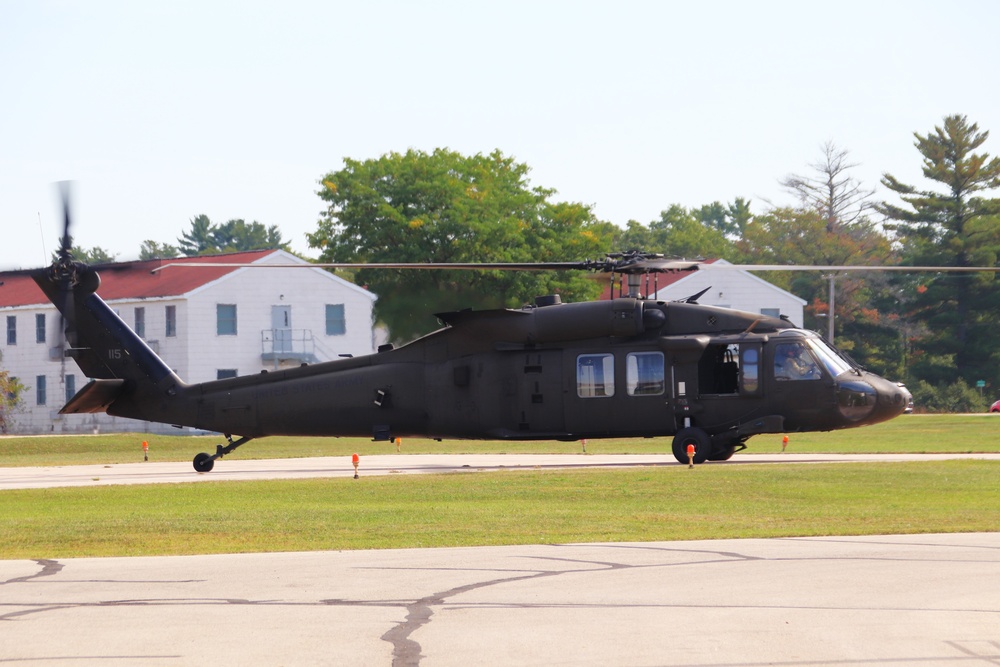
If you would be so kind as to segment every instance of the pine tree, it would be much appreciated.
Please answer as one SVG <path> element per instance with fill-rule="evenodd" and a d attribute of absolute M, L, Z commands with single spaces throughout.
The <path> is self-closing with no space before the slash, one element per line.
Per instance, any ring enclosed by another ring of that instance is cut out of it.
<path fill-rule="evenodd" d="M 990 132 L 981 130 L 963 115 L 952 115 L 926 135 L 915 134 L 915 146 L 923 157 L 923 173 L 926 178 L 943 186 L 944 191 L 924 190 L 901 182 L 890 174 L 883 174 L 882 184 L 899 195 L 907 207 L 884 202 L 875 208 L 893 222 L 885 227 L 896 233 L 905 264 L 947 266 L 995 266 L 1000 252 L 1000 199 L 983 197 L 983 193 L 1000 187 L 1000 159 L 976 151 L 988 138 Z M 998 366 L 1000 351 L 995 344 L 1000 308 L 1000 292 L 995 274 L 968 274 L 946 273 L 922 280 L 915 290 L 913 315 L 926 323 L 931 333 L 919 343 L 912 374 L 933 384 L 953 382 L 956 374 L 969 380 L 988 379 L 1000 384 Z"/>

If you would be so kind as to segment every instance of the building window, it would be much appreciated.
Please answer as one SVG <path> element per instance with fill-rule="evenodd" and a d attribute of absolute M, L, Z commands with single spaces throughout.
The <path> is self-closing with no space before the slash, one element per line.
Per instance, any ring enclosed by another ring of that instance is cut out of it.
<path fill-rule="evenodd" d="M 217 335 L 237 335 L 237 308 L 235 304 L 217 304 Z"/>
<path fill-rule="evenodd" d="M 626 386 L 628 395 L 634 396 L 641 395 L 662 395 L 665 390 L 664 355 L 660 352 L 640 352 L 638 353 L 629 353 L 626 358 Z"/>
<path fill-rule="evenodd" d="M 145 307 L 136 307 L 134 310 L 134 325 L 135 323 L 134 332 L 141 338 L 145 338 Z"/>
<path fill-rule="evenodd" d="M 327 304 L 325 313 L 326 333 L 328 336 L 337 335 L 344 335 L 346 332 L 346 326 L 344 304 Z"/>
<path fill-rule="evenodd" d="M 36 343 L 46 343 L 46 318 L 45 314 L 36 314 L 35 318 L 36 328 Z"/>
<path fill-rule="evenodd" d="M 67 374 L 65 377 L 65 391 L 66 397 L 65 399 L 67 403 L 76 395 L 76 389 L 75 374 Z"/>
<path fill-rule="evenodd" d="M 165 306 L 165 337 L 175 337 L 177 331 L 176 310 L 176 306 L 172 305 Z"/>
<path fill-rule="evenodd" d="M 47 398 L 46 393 L 46 376 L 42 375 L 36 376 L 36 404 L 40 406 L 46 405 Z"/>
<path fill-rule="evenodd" d="M 779 308 L 761 308 L 759 312 L 763 315 L 771 317 L 779 318 L 781 313 Z"/>
<path fill-rule="evenodd" d="M 7 345 L 16 345 L 17 337 L 16 316 L 7 316 Z"/>
<path fill-rule="evenodd" d="M 217 379 L 219 380 L 237 377 L 238 374 L 236 369 L 217 369 Z"/>
<path fill-rule="evenodd" d="M 577 374 L 578 396 L 586 398 L 595 397 L 609 397 L 614 395 L 615 388 L 614 383 L 614 357 L 610 354 L 585 354 L 579 356 L 577 360 Z"/>

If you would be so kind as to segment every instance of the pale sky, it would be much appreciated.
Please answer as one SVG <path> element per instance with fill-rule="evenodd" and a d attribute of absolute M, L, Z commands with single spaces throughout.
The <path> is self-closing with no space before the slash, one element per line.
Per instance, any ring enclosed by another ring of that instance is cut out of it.
<path fill-rule="evenodd" d="M 554 200 L 590 203 L 599 218 L 623 225 L 631 218 L 647 224 L 674 202 L 689 207 L 745 196 L 759 213 L 767 203 L 793 204 L 777 182 L 789 173 L 807 173 L 827 140 L 850 152 L 858 179 L 874 188 L 883 171 L 925 188 L 912 132 L 929 133 L 947 114 L 960 113 L 993 133 L 983 149 L 1000 155 L 1000 92 L 996 40 L 1000 3 L 992 0 L 817 2 L 683 1 L 359 1 L 69 0 L 0 0 L 0 269 L 46 265 L 62 230 L 55 181 L 75 181 L 74 237 L 84 247 L 102 246 L 123 260 L 135 259 L 143 239 L 173 244 L 199 213 L 220 224 L 234 217 L 279 227 L 294 249 L 312 256 L 304 237 L 315 228 L 324 204 L 315 193 L 322 175 L 341 168 L 344 157 L 362 160 L 397 151 L 445 147 L 468 155 L 498 149 L 531 167 L 531 184 L 557 190 Z"/>

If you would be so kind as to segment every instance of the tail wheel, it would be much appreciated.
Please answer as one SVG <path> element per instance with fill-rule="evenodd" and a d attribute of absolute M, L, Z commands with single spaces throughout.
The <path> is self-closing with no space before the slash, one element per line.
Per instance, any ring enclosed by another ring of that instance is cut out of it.
<path fill-rule="evenodd" d="M 206 453 L 200 453 L 193 459 L 193 465 L 195 470 L 200 473 L 206 473 L 211 471 L 214 466 L 214 458 L 210 455 Z"/>
<path fill-rule="evenodd" d="M 707 461 L 711 453 L 711 437 L 702 429 L 695 427 L 689 427 L 681 430 L 674 437 L 672 445 L 672 452 L 678 461 L 685 464 L 689 462 L 687 451 L 688 445 L 694 445 L 695 450 L 693 460 L 697 465 Z"/>

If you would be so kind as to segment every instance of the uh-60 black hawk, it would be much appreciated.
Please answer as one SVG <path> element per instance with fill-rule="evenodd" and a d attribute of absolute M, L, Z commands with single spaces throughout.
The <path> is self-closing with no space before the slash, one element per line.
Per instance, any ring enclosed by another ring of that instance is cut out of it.
<path fill-rule="evenodd" d="M 62 314 L 69 355 L 91 381 L 64 406 L 62 413 L 96 412 L 223 433 L 228 441 L 211 454 L 201 453 L 193 461 L 197 472 L 211 471 L 215 460 L 254 438 L 279 435 L 314 436 L 359 436 L 382 440 L 411 436 L 435 438 L 534 440 L 673 436 L 673 455 L 687 464 L 689 444 L 694 446 L 694 463 L 729 459 L 754 434 L 830 430 L 879 423 L 903 413 L 911 399 L 902 385 L 864 370 L 814 333 L 796 327 L 786 319 L 697 304 L 697 296 L 678 302 L 650 300 L 637 295 L 641 275 L 696 269 L 699 263 L 634 253 L 613 255 L 603 260 L 572 263 L 455 265 L 382 265 L 390 268 L 583 269 L 627 276 L 629 289 L 612 300 L 562 304 L 558 296 L 544 296 L 524 308 L 440 313 L 444 328 L 395 349 L 385 346 L 378 353 L 254 375 L 194 384 L 185 383 L 100 299 L 98 271 L 72 259 L 67 232 L 57 262 L 31 275 Z"/>

